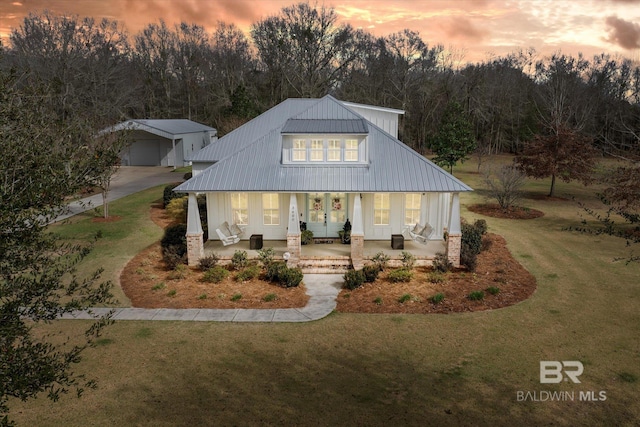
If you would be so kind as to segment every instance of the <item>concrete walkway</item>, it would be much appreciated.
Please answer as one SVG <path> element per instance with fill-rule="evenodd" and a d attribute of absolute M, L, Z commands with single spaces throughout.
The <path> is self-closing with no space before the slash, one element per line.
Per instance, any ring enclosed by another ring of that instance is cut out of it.
<path fill-rule="evenodd" d="M 246 322 L 306 322 L 321 319 L 330 314 L 336 307 L 336 298 L 343 284 L 342 275 L 332 274 L 306 274 L 303 279 L 310 299 L 305 307 L 301 308 L 277 309 L 171 309 L 115 308 L 114 320 L 158 320 Z M 83 310 L 61 317 L 65 319 L 92 319 L 91 315 Z M 108 313 L 112 308 L 93 308 L 92 312 L 99 315 Z"/>
<path fill-rule="evenodd" d="M 93 308 L 92 312 L 98 315 L 105 314 L 112 310 L 116 311 L 113 320 L 162 320 L 207 321 L 256 322 L 305 322 L 320 319 L 330 314 L 336 308 L 336 298 L 343 284 L 342 275 L 330 274 L 306 274 L 303 279 L 310 299 L 305 307 L 285 309 L 155 309 L 133 308 Z M 173 168 L 163 167 L 148 167 L 122 166 L 113 178 L 107 200 L 110 202 L 134 193 L 163 184 L 182 181 L 183 174 L 173 172 Z M 82 212 L 102 206 L 102 194 L 97 194 L 69 204 L 68 211 L 56 218 L 53 222 L 60 221 Z M 79 311 L 61 317 L 65 319 L 93 319 L 87 311 Z"/>

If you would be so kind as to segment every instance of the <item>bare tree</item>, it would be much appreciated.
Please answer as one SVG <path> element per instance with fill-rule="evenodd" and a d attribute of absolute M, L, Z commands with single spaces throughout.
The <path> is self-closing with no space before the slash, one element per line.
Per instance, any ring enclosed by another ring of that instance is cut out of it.
<path fill-rule="evenodd" d="M 483 174 L 483 182 L 487 185 L 489 192 L 489 197 L 496 200 L 501 208 L 506 211 L 515 207 L 517 202 L 521 199 L 522 195 L 521 189 L 525 180 L 525 175 L 515 164 L 503 165 L 498 168 L 490 167 L 485 170 Z"/>

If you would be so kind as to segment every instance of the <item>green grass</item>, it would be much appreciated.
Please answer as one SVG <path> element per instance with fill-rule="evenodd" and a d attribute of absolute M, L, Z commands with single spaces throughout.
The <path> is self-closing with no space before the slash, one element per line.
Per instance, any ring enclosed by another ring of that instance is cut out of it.
<path fill-rule="evenodd" d="M 87 391 L 81 399 L 65 395 L 57 404 L 42 398 L 25 402 L 11 400 L 12 415 L 20 425 L 110 426 L 115 425 L 165 426 L 182 425 L 471 425 L 608 425 L 635 426 L 640 414 L 640 265 L 612 261 L 629 252 L 622 241 L 604 236 L 597 237 L 562 231 L 563 227 L 580 221 L 574 201 L 527 198 L 522 203 L 546 213 L 544 217 L 524 222 L 487 218 L 489 231 L 506 237 L 510 251 L 537 278 L 538 288 L 531 298 L 517 305 L 493 311 L 438 315 L 333 314 L 319 321 L 297 324 L 155 321 L 120 321 L 108 328 L 103 339 L 112 340 L 88 351 L 76 370 L 98 380 L 98 389 Z M 125 243 L 112 240 L 95 254 L 110 271 L 117 272 L 136 251 L 128 246 L 146 247 L 136 227 L 122 233 L 101 223 L 107 237 L 112 233 L 125 234 Z M 580 360 L 586 362 L 581 384 L 539 384 L 540 360 Z M 517 391 L 575 391 L 575 402 L 517 402 Z M 83 332 L 86 321 L 65 320 L 37 328 L 41 331 L 61 332 L 60 340 Z M 592 204 L 594 188 L 558 182 L 558 194 L 573 195 Z M 456 176 L 479 189 L 474 160 L 453 171 Z M 579 402 L 578 391 L 606 391 L 606 402 Z M 547 195 L 549 180 L 528 182 L 525 190 L 534 195 Z M 482 193 L 462 194 L 462 205 L 484 202 Z M 151 231 L 146 241 L 153 242 L 153 225 L 122 218 Z M 463 208 L 462 216 L 470 220 L 482 217 Z M 513 284 L 500 284 L 501 295 Z M 147 195 L 149 200 L 158 199 L 161 192 Z M 115 201 L 110 208 L 126 212 Z M 144 215 L 149 207 L 140 207 L 136 212 Z"/>

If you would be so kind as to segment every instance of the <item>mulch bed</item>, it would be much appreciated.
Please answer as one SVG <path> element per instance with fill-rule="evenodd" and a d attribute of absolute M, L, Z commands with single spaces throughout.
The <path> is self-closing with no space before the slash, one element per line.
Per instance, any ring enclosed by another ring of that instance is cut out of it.
<path fill-rule="evenodd" d="M 338 297 L 337 310 L 341 312 L 360 313 L 445 313 L 479 311 L 504 307 L 516 304 L 528 298 L 536 291 L 536 279 L 514 259 L 506 247 L 506 241 L 499 235 L 488 233 L 484 238 L 483 244 L 487 249 L 478 255 L 476 271 L 472 272 L 460 269 L 444 274 L 442 283 L 432 283 L 433 270 L 427 267 L 415 268 L 413 281 L 406 283 L 390 283 L 386 270 L 374 283 L 367 284 L 355 290 L 342 290 Z M 479 301 L 473 301 L 468 298 L 469 294 L 475 291 L 484 291 L 484 298 Z M 444 294 L 445 299 L 436 305 L 429 299 L 439 293 Z M 498 294 L 492 295 L 486 290 L 491 287 L 499 289 Z M 410 295 L 408 301 L 398 302 L 406 294 Z"/>
<path fill-rule="evenodd" d="M 511 219 L 532 219 L 544 216 L 544 212 L 534 209 L 519 207 L 512 207 L 506 210 L 502 208 L 497 204 L 477 204 L 468 206 L 469 211 L 494 218 Z"/>
<path fill-rule="evenodd" d="M 337 299 L 337 311 L 355 313 L 445 313 L 479 311 L 509 306 L 529 298 L 536 290 L 536 279 L 514 259 L 508 250 L 504 238 L 487 232 L 482 245 L 485 249 L 478 257 L 477 267 L 475 273 L 460 269 L 442 275 L 443 283 L 432 283 L 433 275 L 431 267 L 415 267 L 413 280 L 408 283 L 391 283 L 387 278 L 389 271 L 384 271 L 374 283 L 367 284 L 355 290 L 342 290 Z M 265 281 L 257 279 L 242 283 L 234 280 L 235 273 L 231 273 L 228 279 L 218 285 L 200 281 L 203 272 L 189 268 L 183 278 L 176 278 L 175 272 L 167 270 L 162 260 L 160 245 L 156 243 L 138 254 L 125 267 L 120 278 L 121 286 L 134 307 L 155 308 L 280 308 L 303 307 L 309 301 L 304 287 L 285 289 Z M 172 223 L 159 204 L 151 207 L 150 214 L 153 221 L 163 228 Z M 484 299 L 472 302 L 467 296 L 474 291 L 485 291 Z M 444 293 L 445 299 L 438 304 L 431 303 L 430 298 L 438 293 Z M 277 294 L 277 299 L 269 302 L 263 301 L 267 294 Z M 492 286 L 500 291 L 494 296 L 486 290 Z M 403 303 L 398 301 L 405 293 L 411 296 Z M 232 296 L 240 293 L 243 297 L 233 302 Z"/>

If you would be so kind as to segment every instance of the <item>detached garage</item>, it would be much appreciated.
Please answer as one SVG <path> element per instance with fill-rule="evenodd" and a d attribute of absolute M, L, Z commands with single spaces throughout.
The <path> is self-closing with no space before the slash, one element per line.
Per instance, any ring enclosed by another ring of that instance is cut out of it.
<path fill-rule="evenodd" d="M 190 164 L 184 159 L 190 159 L 193 155 L 213 141 L 217 139 L 217 129 L 189 120 L 183 119 L 161 119 L 155 120 L 149 119 L 147 120 L 130 120 L 119 124 L 110 129 L 114 131 L 129 130 L 130 145 L 121 153 L 121 161 L 123 166 L 166 166 L 181 167 Z"/>

